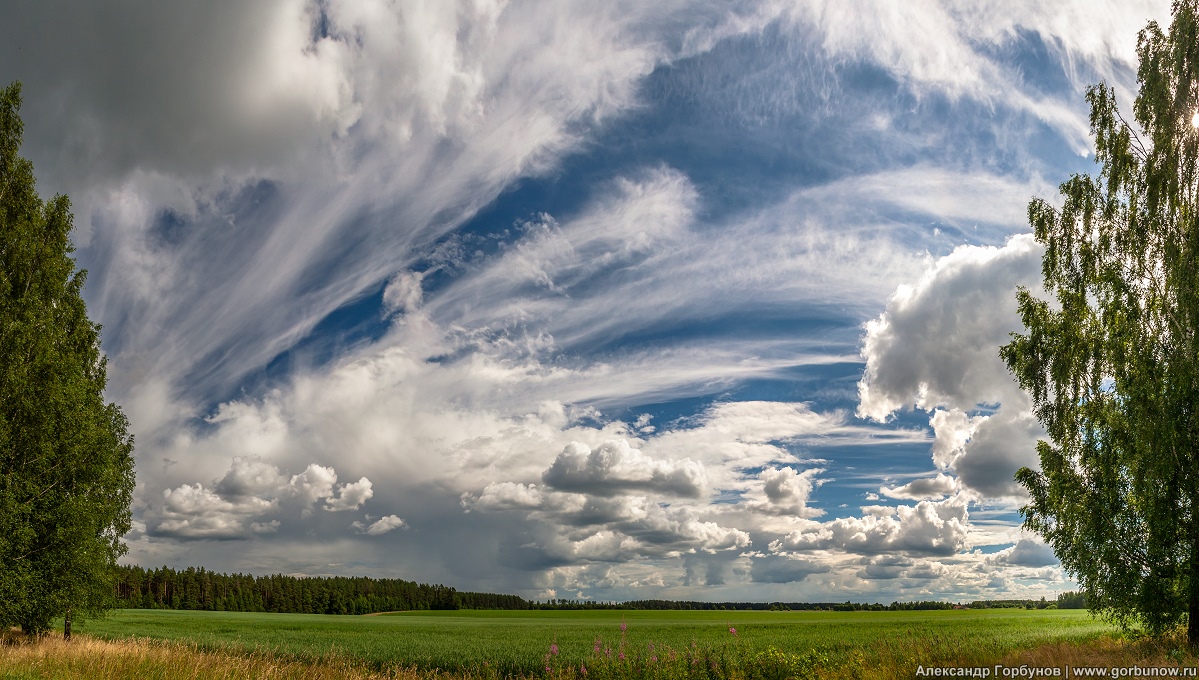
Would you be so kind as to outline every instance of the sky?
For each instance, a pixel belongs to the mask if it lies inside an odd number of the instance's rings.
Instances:
[[[1026,206],[1078,172],[1095,172],[1084,95],[1087,85],[1106,80],[1126,108],[1135,96],[1136,34],[1150,19],[1168,25],[1168,2],[1043,1],[609,0],[273,0],[188,4],[131,0],[102,6],[49,0],[5,6],[0,82],[23,81],[24,155],[33,161],[41,194],[71,197],[89,316],[102,325],[111,399],[123,407],[136,440],[137,484],[125,563],[234,572],[392,577],[534,598],[880,602],[1052,596],[1077,587],[1042,540],[1020,529],[1018,468],[1037,465],[1034,445],[1043,432],[997,351],[1019,327],[1015,287],[1039,285],[1041,249],[1027,227]]]

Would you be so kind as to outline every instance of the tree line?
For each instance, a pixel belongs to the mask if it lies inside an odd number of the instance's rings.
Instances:
[[[388,578],[352,577],[299,577],[279,574],[264,576],[237,573],[227,574],[194,567],[178,570],[167,567],[148,569],[137,566],[118,566],[114,595],[118,608],[358,615],[389,611],[480,609],[485,610],[614,610],[883,611],[943,610],[955,608],[953,603],[938,601],[893,602],[889,604],[850,602],[715,602],[660,600],[641,600],[621,602],[568,599],[527,600],[515,595],[459,591],[449,586]],[[973,608],[1019,607],[1024,608],[1084,608],[1085,598],[1072,592],[1060,594],[1055,602],[1027,600],[976,601],[966,606]]]
[[[437,584],[432,585],[397,579],[378,579],[366,577],[298,577],[279,574],[264,576],[219,573],[196,567],[178,570],[167,567],[147,569],[137,566],[118,566],[114,593],[118,606],[126,608],[328,614],[366,614],[386,611],[480,609],[529,609],[529,603],[519,596],[486,593],[460,592],[451,587]]]

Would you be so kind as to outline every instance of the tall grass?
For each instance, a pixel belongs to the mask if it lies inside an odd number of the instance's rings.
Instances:
[[[106,640],[77,635],[72,641],[49,637],[34,641],[11,640],[0,647],[0,679],[72,679],[84,678],[100,680],[138,678],[154,680],[220,680],[265,679],[363,680],[402,677],[397,672],[381,673],[360,662],[349,659],[319,663],[306,663],[263,652],[238,653],[220,650],[203,650],[191,645],[138,638],[119,640]]]
[[[1102,665],[1107,666],[1195,666],[1196,658],[1186,651],[1183,638],[1129,641],[1103,637],[1083,642],[1050,642],[994,658],[967,653],[948,662],[936,661],[946,648],[922,646],[920,638],[898,646],[893,639],[834,659],[819,650],[800,654],[773,647],[756,648],[731,633],[725,644],[676,647],[652,644],[633,646],[625,635],[607,642],[597,637],[586,660],[565,659],[556,643],[548,644],[536,670],[518,677],[560,680],[772,680],[828,680],[913,678],[913,660],[932,665],[963,665],[999,662],[1012,666]],[[380,667],[349,657],[330,656],[305,660],[261,650],[248,651],[225,648],[203,648],[194,644],[139,638],[104,640],[83,635],[67,643],[56,637],[31,642],[11,633],[0,647],[0,679],[90,678],[101,680],[139,678],[170,680],[231,679],[402,680],[497,680],[512,676],[487,663],[454,672],[398,667]]]

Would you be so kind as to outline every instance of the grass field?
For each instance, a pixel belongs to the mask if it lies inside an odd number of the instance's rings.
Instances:
[[[669,661],[686,670],[688,660],[712,666],[715,677],[735,677],[740,674],[713,664],[783,666],[799,677],[816,668],[848,677],[911,677],[917,665],[989,665],[1021,651],[1044,645],[1092,641],[1113,630],[1080,610],[979,610],[911,612],[877,612],[521,611],[419,612],[366,617],[145,610],[121,610],[104,620],[84,623],[77,629],[103,639],[146,637],[190,643],[201,650],[258,651],[293,660],[324,661],[352,658],[377,669],[406,668],[501,676],[522,675],[576,675],[581,667],[590,666],[590,678],[635,675],[678,676],[665,671]]]

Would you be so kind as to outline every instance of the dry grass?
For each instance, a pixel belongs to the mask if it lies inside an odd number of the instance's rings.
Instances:
[[[1060,666],[1068,665],[1072,667],[1087,666],[1128,667],[1132,666],[1151,667],[1196,667],[1199,663],[1199,658],[1189,651],[1185,639],[1185,634],[1180,633],[1159,639],[1117,640],[1110,637],[1104,637],[1090,643],[1054,643],[1046,644],[1011,655],[1003,661],[1004,665],[1015,666],[1026,664],[1031,667]]]
[[[110,641],[79,635],[69,642],[54,636],[31,642],[9,633],[0,646],[0,679],[86,678],[101,680],[135,678],[158,680],[240,680],[244,679],[281,680],[372,680],[384,678],[404,680],[417,680],[430,677],[413,671],[397,670],[381,673],[351,659],[311,662],[289,660],[269,653],[202,650],[189,645],[138,638]]]

